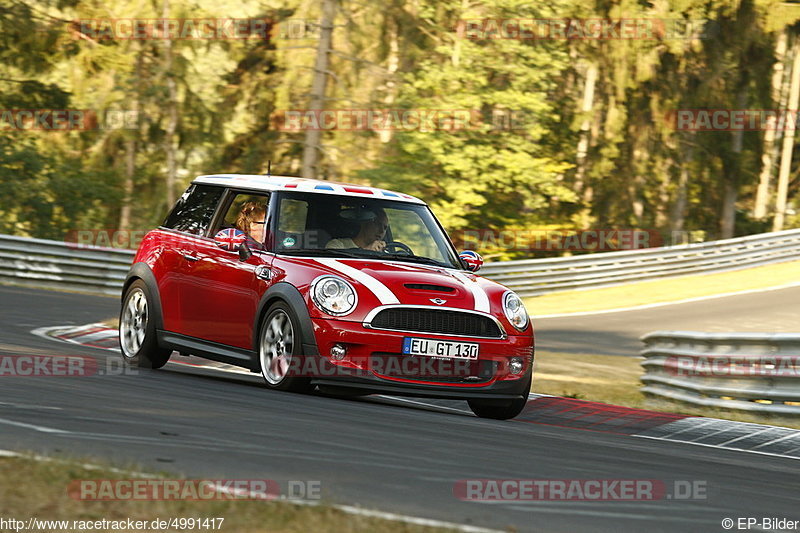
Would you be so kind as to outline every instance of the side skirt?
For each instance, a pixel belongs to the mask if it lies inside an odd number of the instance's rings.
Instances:
[[[158,345],[200,357],[245,368],[254,371],[260,371],[257,356],[253,351],[222,344],[215,343],[176,333],[161,330],[157,330]]]

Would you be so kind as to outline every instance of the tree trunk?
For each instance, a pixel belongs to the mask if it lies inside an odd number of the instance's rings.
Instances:
[[[333,28],[336,11],[336,0],[323,0],[322,5],[321,31],[316,56],[310,96],[309,110],[317,113],[325,108],[325,97],[328,73],[329,55],[331,49]],[[319,163],[321,148],[322,131],[318,128],[308,128],[305,133],[305,137],[301,175],[305,178],[317,178],[319,174]]]
[[[175,137],[178,116],[177,107],[177,91],[174,76],[172,72],[173,62],[172,42],[171,38],[165,38],[165,70],[168,93],[167,112],[167,123],[164,142],[167,169],[165,197],[168,209],[175,203],[175,185],[177,175]],[[169,19],[169,0],[163,0],[163,16],[165,20]]]
[[[642,227],[643,223],[644,207],[644,203],[639,192],[643,183],[641,176],[635,176],[629,187],[629,194],[631,198],[631,211],[634,218],[635,227]]]
[[[669,187],[672,180],[671,172],[675,164],[672,154],[668,154],[664,159],[661,166],[662,168],[660,173],[663,177],[659,180],[658,195],[658,201],[655,210],[654,223],[656,229],[663,230],[668,226],[669,218],[667,212],[670,204]]]
[[[388,31],[389,51],[387,61],[387,81],[385,85],[386,93],[383,103],[387,109],[391,108],[396,98],[397,86],[395,79],[396,73],[399,67],[399,40],[397,23],[394,19],[390,19]],[[391,141],[394,132],[391,129],[388,128],[378,131],[380,142],[387,143]]]
[[[728,239],[734,237],[735,221],[735,209],[738,196],[738,188],[736,184],[727,178],[724,183],[723,196],[723,205],[720,226],[720,239]]]
[[[119,226],[119,230],[126,231],[130,229],[131,209],[131,203],[135,170],[136,148],[136,142],[135,138],[131,137],[125,141],[125,158],[126,162],[123,186],[123,199],[120,211]]]
[[[786,121],[784,133],[780,166],[778,178],[775,211],[773,222],[773,231],[783,230],[788,191],[789,176],[791,168],[796,124],[796,116]],[[800,39],[796,38],[792,48],[792,66],[789,98],[786,113],[796,113],[800,94]]]
[[[582,101],[581,110],[583,118],[580,128],[579,140],[576,152],[576,167],[575,182],[576,192],[581,193],[584,187],[585,174],[590,137],[590,130],[592,119],[591,112],[593,108],[594,95],[598,73],[598,65],[594,62],[590,62],[587,68]]]
[[[123,199],[120,211],[119,226],[119,230],[129,230],[131,219],[131,204],[134,185],[135,168],[137,149],[137,139],[139,132],[138,128],[129,132],[125,144],[125,158],[126,162],[123,186]],[[138,125],[139,121],[140,97],[141,93],[139,80],[141,80],[143,54],[141,47],[137,47],[138,52],[136,58],[135,73],[136,81],[134,90],[135,94],[132,102],[131,109]]]
[[[735,227],[736,205],[738,197],[738,190],[741,179],[741,155],[743,144],[743,129],[732,131],[731,162],[724,170],[725,174],[723,178],[723,200],[720,221],[720,238],[727,239],[734,237]],[[746,103],[746,87],[744,83],[739,89],[736,101],[737,109],[743,109]]]
[[[777,117],[769,117],[764,135],[762,159],[762,166],[753,211],[753,217],[760,220],[766,216],[769,199],[769,193],[773,164],[773,154],[775,142],[777,122]],[[786,51],[788,30],[784,30],[778,37],[775,50],[776,60],[773,68],[771,98],[773,105],[778,105],[781,98],[781,92]]]
[[[576,151],[576,169],[574,186],[576,194],[578,194],[583,205],[579,214],[578,223],[580,227],[588,227],[590,220],[590,212],[594,194],[591,185],[586,182],[586,172],[588,161],[588,153],[591,137],[591,128],[593,120],[592,113],[594,101],[594,96],[598,74],[598,64],[593,61],[588,64],[585,78],[581,110],[583,117],[580,128],[579,140]]]
[[[671,214],[671,232],[674,233],[684,231],[687,203],[688,205],[688,190],[689,173],[688,166],[693,159],[693,148],[690,146],[685,149],[681,164],[677,190],[676,195]]]

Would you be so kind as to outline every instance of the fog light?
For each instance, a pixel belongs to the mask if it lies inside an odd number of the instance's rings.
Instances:
[[[518,357],[514,357],[510,359],[509,366],[510,372],[513,374],[518,374],[522,373],[524,366],[523,359]]]
[[[335,344],[331,349],[331,355],[334,360],[341,361],[345,356],[347,351],[345,346],[341,344]]]

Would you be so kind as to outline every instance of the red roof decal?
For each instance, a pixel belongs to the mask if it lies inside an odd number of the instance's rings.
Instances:
[[[372,190],[370,189],[354,187],[344,187],[344,191],[354,193],[369,194],[374,194]]]

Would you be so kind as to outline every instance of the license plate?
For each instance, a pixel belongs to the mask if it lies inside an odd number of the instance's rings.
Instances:
[[[435,357],[465,359],[474,360],[478,358],[479,348],[479,343],[456,342],[441,340],[422,338],[405,337],[403,341],[402,353],[409,355],[419,355]]]

